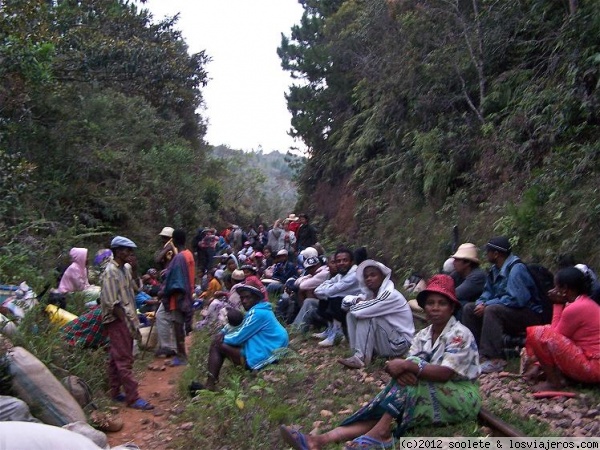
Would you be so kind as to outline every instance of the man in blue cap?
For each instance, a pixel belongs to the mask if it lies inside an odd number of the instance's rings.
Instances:
[[[102,311],[102,322],[110,338],[108,373],[112,399],[119,401],[125,401],[130,408],[146,410],[154,409],[150,403],[139,397],[137,381],[133,378],[133,339],[140,339],[139,324],[136,312],[135,296],[130,265],[125,265],[132,257],[137,246],[128,237],[116,236],[111,242],[111,247],[114,257],[108,264],[105,270],[102,285],[100,300]],[[123,386],[124,393],[120,393]]]

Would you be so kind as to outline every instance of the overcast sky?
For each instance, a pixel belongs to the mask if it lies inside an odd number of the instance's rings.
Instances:
[[[300,22],[303,10],[297,0],[148,0],[144,7],[149,9],[156,20],[180,13],[178,24],[192,54],[204,49],[213,60],[207,67],[210,80],[203,93],[207,109],[203,114],[209,121],[206,139],[213,145],[225,144],[235,149],[252,150],[261,146],[265,152],[279,150],[285,153],[290,146],[302,146],[287,135],[291,116],[287,109],[284,95],[291,83],[288,73],[282,70],[276,50],[281,41],[281,32],[289,36],[291,26]]]

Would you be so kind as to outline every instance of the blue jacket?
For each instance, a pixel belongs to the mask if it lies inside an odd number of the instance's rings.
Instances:
[[[274,352],[278,349],[283,348],[287,348],[289,340],[287,331],[279,322],[273,313],[271,304],[266,302],[259,302],[247,312],[241,325],[224,336],[224,343],[229,345],[242,347],[242,354],[246,360],[247,365],[252,369],[260,369],[278,359]]]
[[[482,294],[476,302],[477,305],[483,303],[487,306],[497,304],[506,306],[512,308],[529,308],[537,313],[542,313],[542,307],[538,300],[538,296],[536,284],[527,268],[516,255],[510,255],[499,270],[495,265],[489,270],[485,286]]]

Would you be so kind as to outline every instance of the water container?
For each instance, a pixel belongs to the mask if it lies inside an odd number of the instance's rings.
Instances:
[[[44,309],[49,315],[51,322],[56,324],[59,326],[63,326],[77,318],[77,316],[63,309],[59,308],[55,305],[50,304]]]

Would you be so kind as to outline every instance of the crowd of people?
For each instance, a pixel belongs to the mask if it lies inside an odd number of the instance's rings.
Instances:
[[[213,335],[207,357],[206,382],[193,382],[190,390],[217,389],[220,371],[225,361],[256,371],[282,358],[289,343],[288,330],[312,334],[319,349],[347,342],[348,356],[337,361],[350,370],[367,368],[376,357],[386,358],[385,369],[393,379],[375,398],[334,429],[322,435],[307,435],[289,426],[281,426],[282,438],[295,449],[318,449],[332,442],[348,441],[345,448],[388,448],[393,445],[392,426],[396,422],[395,438],[408,428],[423,424],[449,424],[476,417],[481,403],[477,381],[479,375],[503,371],[506,365],[505,344],[507,337],[524,337],[525,376],[538,391],[562,388],[569,379],[586,383],[600,383],[600,284],[591,268],[565,260],[548,292],[530,267],[514,254],[508,238],[501,236],[490,239],[482,249],[490,268],[487,273],[481,268],[480,247],[468,242],[459,246],[441,271],[425,282],[409,279],[404,285],[405,293],[416,294],[417,306],[410,303],[392,281],[392,270],[380,261],[368,258],[367,250],[341,247],[328,254],[317,241],[317,234],[307,215],[290,215],[284,220],[276,220],[273,226],[241,227],[233,225],[219,233],[213,228],[201,228],[189,243],[184,230],[165,227],[158,234],[162,240],[154,265],[140,278],[133,252],[136,246],[129,238],[118,236],[111,241],[110,250],[98,252],[94,261],[101,271],[99,305],[91,315],[101,324],[108,339],[109,357],[108,373],[112,398],[138,409],[152,409],[151,403],[139,397],[132,371],[132,341],[139,338],[138,308],[156,309],[155,323],[158,333],[157,356],[170,356],[172,365],[187,365],[185,335],[195,330],[209,330]],[[72,249],[72,263],[60,281],[59,292],[88,291],[92,288],[87,277],[87,249]],[[415,334],[413,310],[423,311],[429,326]],[[73,345],[81,342],[70,323],[65,332]],[[87,328],[78,322],[77,330]]]

